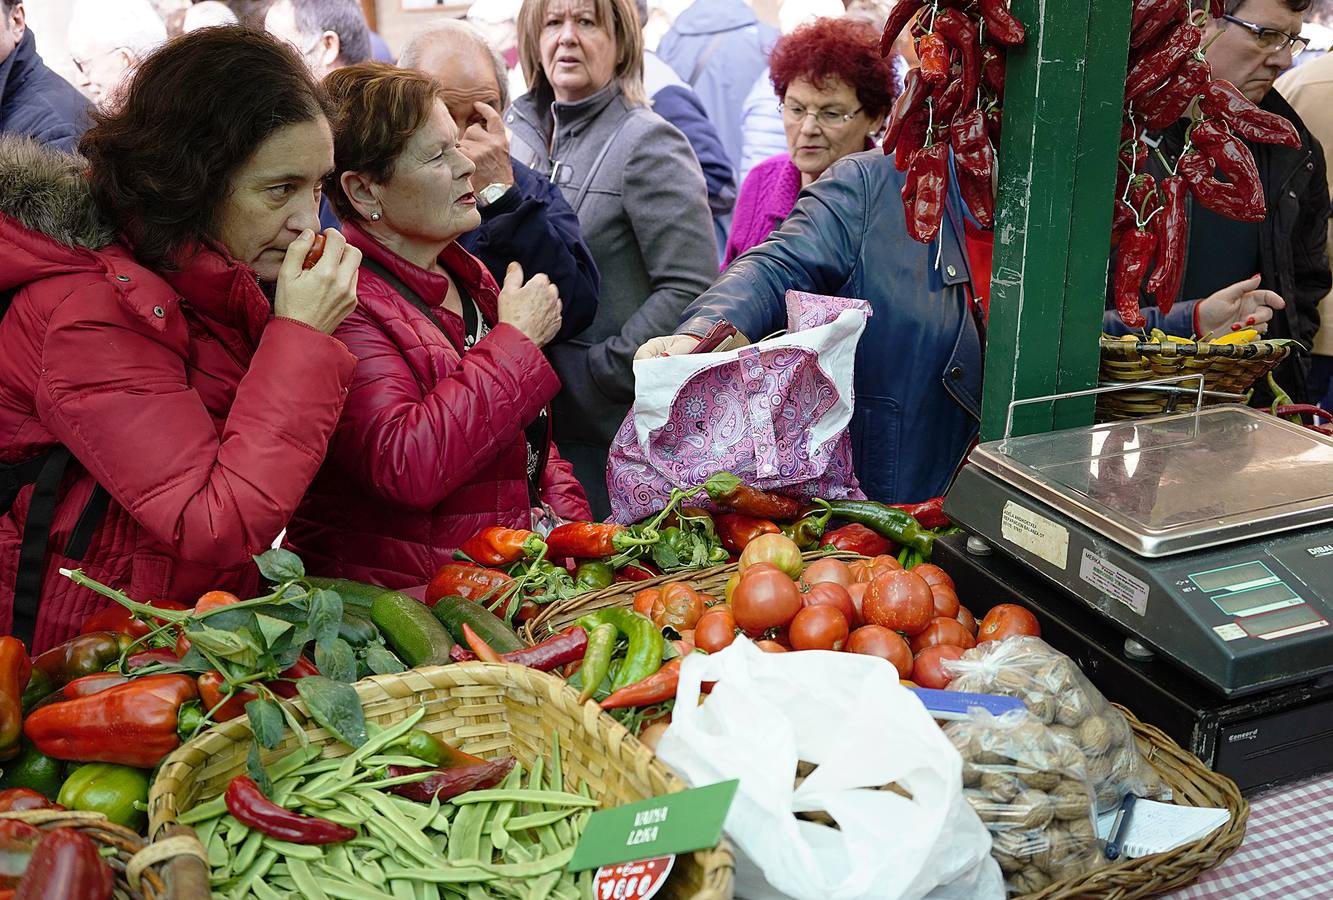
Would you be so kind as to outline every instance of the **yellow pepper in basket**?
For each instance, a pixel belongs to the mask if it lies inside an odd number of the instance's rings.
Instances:
[[[1224,335],[1209,342],[1215,344],[1245,344],[1253,342],[1257,340],[1261,337],[1260,332],[1252,328],[1248,328]]]

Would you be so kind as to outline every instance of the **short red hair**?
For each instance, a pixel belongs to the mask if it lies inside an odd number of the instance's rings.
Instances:
[[[830,79],[840,79],[852,87],[869,117],[873,119],[889,112],[895,99],[895,82],[891,57],[881,57],[879,50],[880,34],[871,24],[862,20],[821,18],[799,28],[778,40],[772,51],[770,59],[771,79],[778,97],[783,99],[789,86],[797,78],[804,78],[820,89],[826,88]]]

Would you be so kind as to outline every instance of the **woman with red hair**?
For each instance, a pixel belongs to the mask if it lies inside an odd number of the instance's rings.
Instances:
[[[837,159],[871,148],[873,136],[880,130],[895,98],[892,59],[879,56],[879,31],[865,21],[824,18],[801,27],[778,41],[770,57],[771,78],[778,98],[788,150],[757,165],[746,178],[739,193],[724,262],[727,266],[740,254],[765,240],[792,210],[800,190],[817,180]]]

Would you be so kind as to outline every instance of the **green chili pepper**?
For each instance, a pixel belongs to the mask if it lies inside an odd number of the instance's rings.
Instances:
[[[906,512],[874,501],[836,500],[827,502],[833,518],[863,525],[902,546],[910,546],[919,552],[924,559],[929,559],[935,538],[934,534],[920,526],[916,519]]]
[[[579,699],[580,704],[593,696],[608,674],[617,638],[617,628],[608,622],[594,626],[589,632],[588,644],[584,657],[583,663],[579,671],[583,684]]]
[[[575,572],[574,581],[575,589],[581,593],[599,590],[609,587],[614,582],[615,574],[614,569],[605,561],[588,561],[579,565]]]
[[[612,683],[613,691],[642,680],[657,671],[661,667],[665,643],[662,633],[650,619],[624,607],[606,610],[606,620],[627,637],[629,644],[625,659]]]
[[[823,511],[810,513],[793,523],[784,523],[779,526],[782,533],[795,542],[802,551],[817,549],[832,516],[832,510],[825,501],[815,500],[817,504],[823,507]]]

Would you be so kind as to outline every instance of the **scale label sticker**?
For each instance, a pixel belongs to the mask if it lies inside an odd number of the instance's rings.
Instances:
[[[1069,531],[1058,523],[1012,501],[1007,501],[1002,511],[1001,532],[1004,539],[1062,570],[1068,569]]]
[[[1118,566],[1098,556],[1088,549],[1083,549],[1079,577],[1106,595],[1124,604],[1141,616],[1146,614],[1149,592],[1149,585]]]
[[[1248,636],[1245,630],[1239,625],[1234,622],[1212,627],[1214,631],[1220,639],[1226,642],[1242,639]]]

